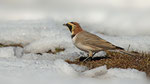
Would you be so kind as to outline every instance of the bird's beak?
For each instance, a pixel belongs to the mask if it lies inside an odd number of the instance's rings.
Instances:
[[[65,24],[63,24],[63,26],[68,26]]]

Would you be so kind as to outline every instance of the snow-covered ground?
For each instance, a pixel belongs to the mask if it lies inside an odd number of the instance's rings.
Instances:
[[[102,66],[95,69],[89,70],[87,67],[75,65],[71,65],[65,62],[66,59],[73,60],[81,56],[87,55],[73,46],[70,36],[70,32],[62,24],[72,21],[76,21],[80,23],[83,28],[84,29],[91,32],[105,39],[118,46],[128,49],[129,44],[131,48],[128,50],[133,50],[146,52],[150,52],[150,14],[150,4],[148,0],[111,0],[108,2],[105,0],[79,0],[74,0],[76,1],[68,0],[64,1],[64,0],[57,2],[59,0],[36,0],[14,0],[14,3],[7,1],[1,1],[0,6],[0,44],[10,45],[17,44],[21,44],[24,48],[18,47],[0,47],[0,83],[3,84],[51,84],[49,83],[58,84],[100,84],[98,83],[107,84],[146,84],[150,82],[146,80],[146,74],[137,70],[133,69],[121,69],[117,68],[107,69],[106,66]],[[55,54],[51,54],[45,53],[50,50],[55,51],[55,48],[65,48],[65,51]],[[104,54],[102,51],[95,56],[100,56]],[[41,55],[34,53],[42,53]]]
[[[129,69],[123,70],[125,69],[111,69],[107,70],[106,67],[106,66],[99,67],[95,69],[91,70],[89,70],[85,67],[74,65],[70,65],[65,62],[64,61],[59,59],[54,61],[44,60],[32,60],[14,59],[0,59],[0,83],[3,84],[44,84],[42,83],[47,84],[51,83],[56,84],[77,84],[75,83],[82,84],[97,84],[101,83],[106,84],[147,84],[146,81],[145,73],[137,71],[137,70]]]

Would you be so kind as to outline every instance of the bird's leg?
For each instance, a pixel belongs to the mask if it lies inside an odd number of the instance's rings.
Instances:
[[[93,57],[96,53],[95,51],[92,56]]]
[[[90,57],[91,59],[93,55],[93,52],[91,51],[89,51],[88,56],[87,58],[83,60],[83,62],[87,61]]]

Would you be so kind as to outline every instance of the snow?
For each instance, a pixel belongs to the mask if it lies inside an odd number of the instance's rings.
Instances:
[[[91,70],[86,71],[82,73],[83,76],[92,77],[94,78],[95,77],[103,75],[107,73],[107,69],[106,66],[101,66],[103,67],[99,67]]]
[[[150,6],[148,0],[109,0],[109,2],[105,0],[75,0],[77,1],[71,0],[58,0],[20,0],[16,0],[12,2],[10,1],[6,1],[0,3],[0,44],[9,45],[22,45],[23,48],[18,46],[6,47],[0,47],[0,83],[3,84],[48,84],[52,83],[57,84],[100,84],[98,83],[107,84],[148,84],[150,81],[146,77],[146,73],[133,69],[125,69],[115,68],[107,69],[106,65],[95,68],[90,70],[86,67],[73,64],[69,64],[63,60],[74,60],[82,56],[86,56],[86,53],[79,50],[74,46],[70,37],[70,32],[62,24],[72,21],[78,21],[83,28],[83,29],[95,34],[108,41],[127,50],[129,45],[130,45],[129,51],[133,50],[143,52],[150,52],[150,23]],[[45,53],[50,50],[54,52],[56,48],[65,48],[65,51],[55,54]],[[107,53],[103,52],[99,52],[96,56],[103,56]]]
[[[13,47],[3,47],[5,48],[0,48],[0,57],[7,58],[15,56],[14,55],[14,51]]]
[[[11,44],[22,44],[24,47],[24,52],[28,53],[32,52],[33,53],[42,53],[46,52],[51,49],[53,51],[57,48],[73,49],[76,51],[78,50],[73,46],[70,36],[70,32],[66,29],[68,28],[62,26],[63,22],[58,24],[57,22],[49,19],[48,20],[30,21],[13,21],[4,22],[0,23],[0,29],[3,31],[0,31],[0,43],[8,45]],[[107,35],[102,34],[97,31],[89,29],[88,28],[83,26],[84,29],[91,32],[92,33],[96,34],[104,39],[108,40],[109,41],[118,46],[120,46],[126,49],[127,49],[130,44],[130,49],[131,51],[134,50],[138,51],[149,52],[150,48],[150,46],[149,48],[150,42],[149,44],[150,39],[148,35],[134,36],[120,36],[120,34],[119,34],[116,36],[112,36],[105,34]],[[87,25],[87,24],[82,23],[84,24],[79,23],[82,25],[88,26]],[[145,30],[145,31],[149,32],[146,30]],[[8,24],[10,25],[5,25]],[[38,46],[41,45],[43,46]],[[10,31],[7,31],[8,30]]]
[[[1,59],[0,64],[1,67],[0,68],[1,72],[0,73],[1,83],[6,84],[20,84],[18,83],[27,84],[25,83],[34,84],[40,84],[44,83],[49,84],[47,83],[62,84],[70,84],[70,83],[74,84],[78,83],[81,84],[85,83],[90,84],[97,84],[101,83],[112,84],[116,82],[117,81],[119,81],[120,82],[115,84],[122,84],[122,82],[123,80],[129,82],[129,84],[134,83],[139,84],[146,84],[146,81],[144,81],[146,77],[145,78],[145,73],[137,71],[138,70],[129,69],[125,70],[121,69],[111,69],[107,70],[105,66],[100,67],[93,70],[89,70],[80,66],[72,67],[71,65],[60,59],[53,61],[54,62],[47,60],[35,60],[29,61],[31,60],[13,59]],[[75,69],[75,68],[81,69],[81,71],[83,72],[77,71]],[[84,71],[82,71],[82,70],[86,70]],[[141,82],[142,80],[142,83]]]

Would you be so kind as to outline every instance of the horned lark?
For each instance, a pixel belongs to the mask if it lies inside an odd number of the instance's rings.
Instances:
[[[87,52],[88,54],[88,58],[83,61],[85,61],[89,58],[94,56],[97,52],[101,51],[114,50],[124,50],[123,48],[116,46],[105,40],[101,38],[96,35],[83,30],[80,25],[76,22],[70,22],[62,25],[67,26],[71,33],[71,37],[75,46],[81,50]]]

